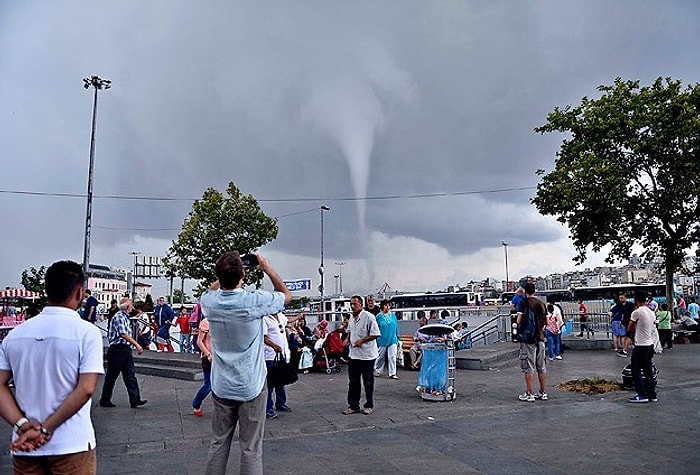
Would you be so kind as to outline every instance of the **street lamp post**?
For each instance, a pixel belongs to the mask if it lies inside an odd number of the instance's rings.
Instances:
[[[342,266],[346,264],[346,262],[335,262],[335,263],[338,267],[339,272],[338,277],[339,275],[339,294],[341,295],[343,294],[342,281]]]
[[[324,211],[330,211],[330,207],[326,205],[322,205],[320,208],[320,265],[318,271],[319,271],[320,279],[319,289],[320,295],[320,318],[323,318],[324,314]]]
[[[91,218],[92,210],[93,186],[94,161],[97,105],[98,90],[111,88],[111,81],[97,76],[90,76],[92,77],[83,79],[85,89],[89,89],[91,86],[94,87],[94,93],[90,149],[89,168],[87,198],[87,204],[84,239],[83,266],[83,271],[87,280],[89,267],[90,251]]]
[[[135,302],[136,300],[136,289],[137,267],[137,256],[141,254],[135,250],[130,253],[134,258],[134,264],[132,276],[132,287],[131,291],[132,301]]]
[[[505,262],[506,282],[506,287],[505,292],[509,291],[509,281],[508,260],[508,244],[506,241],[502,241],[502,244],[504,248],[505,258]]]
[[[339,295],[339,288],[338,284],[339,274],[334,274],[335,286],[335,293]]]

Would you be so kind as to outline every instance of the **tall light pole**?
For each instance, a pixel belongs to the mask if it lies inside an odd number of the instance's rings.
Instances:
[[[504,248],[505,258],[505,266],[506,278],[506,282],[505,286],[506,286],[505,292],[509,291],[509,281],[508,260],[508,244],[506,241],[502,241],[502,244]]]
[[[321,205],[320,208],[320,265],[318,271],[319,271],[320,279],[319,289],[320,295],[320,318],[323,318],[324,312],[324,211],[330,211],[330,207],[326,205]]]
[[[336,294],[339,294],[339,288],[338,284],[339,274],[334,274],[335,286],[335,290]]]
[[[341,296],[343,292],[342,283],[342,266],[346,264],[346,262],[336,262],[334,263],[338,266],[339,274],[339,293]]]
[[[132,301],[135,302],[136,300],[136,292],[137,260],[137,256],[141,254],[140,253],[134,250],[129,254],[133,255],[134,260],[134,264],[132,276],[132,287],[131,291]]]
[[[83,270],[86,280],[88,277],[90,250],[91,217],[92,211],[93,185],[95,142],[97,104],[98,90],[111,88],[111,81],[97,76],[90,76],[92,77],[83,79],[85,89],[89,89],[91,86],[94,87],[94,94],[92,120],[89,167],[87,198],[87,205],[84,240],[83,265]]]

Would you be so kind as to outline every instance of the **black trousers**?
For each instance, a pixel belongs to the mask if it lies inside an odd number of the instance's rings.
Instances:
[[[635,389],[639,395],[651,398],[656,398],[655,382],[653,378],[652,369],[652,359],[654,355],[654,347],[653,346],[635,346],[632,353],[631,360],[631,371],[634,379]],[[643,373],[644,378],[641,377]]]
[[[658,331],[662,347],[667,348],[673,348],[673,331],[670,329],[659,329]]]
[[[132,351],[129,345],[118,344],[110,346],[107,351],[107,367],[100,402],[110,402],[116,381],[121,372],[129,397],[130,405],[134,405],[140,401],[140,394],[135,372],[133,356]]]
[[[350,359],[348,363],[349,384],[347,400],[349,407],[355,410],[360,410],[361,384],[361,379],[364,384],[366,402],[364,408],[374,408],[373,400],[374,384],[374,366],[375,360],[366,360]]]

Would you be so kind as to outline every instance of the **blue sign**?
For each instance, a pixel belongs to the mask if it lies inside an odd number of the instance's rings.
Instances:
[[[300,291],[311,290],[311,278],[305,279],[285,280],[284,282],[287,287],[290,291]]]

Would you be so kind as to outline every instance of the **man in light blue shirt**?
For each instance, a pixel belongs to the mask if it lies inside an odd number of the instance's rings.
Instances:
[[[267,373],[264,355],[264,316],[280,312],[293,296],[267,259],[257,253],[259,268],[271,279],[275,292],[259,290],[248,292],[242,288],[246,269],[237,251],[231,251],[223,254],[216,262],[216,274],[218,279],[200,298],[202,309],[209,322],[212,347],[212,365],[211,382],[214,410],[212,415],[213,436],[205,469],[206,474],[225,474],[231,444],[236,426],[239,421],[240,469],[241,474],[263,474],[262,454],[262,445],[265,420],[266,395],[265,386]]]
[[[690,300],[691,303],[688,305],[687,310],[691,318],[697,321],[699,319],[700,313],[700,307],[696,302],[695,297],[691,297]]]

